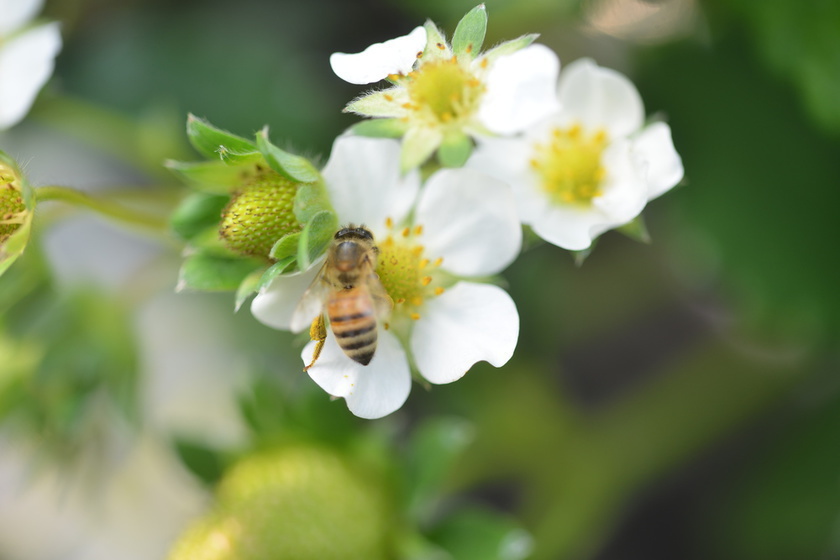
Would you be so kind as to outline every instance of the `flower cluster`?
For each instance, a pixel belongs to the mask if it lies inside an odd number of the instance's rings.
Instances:
[[[457,381],[479,360],[501,368],[512,356],[518,339],[519,315],[512,298],[493,280],[520,254],[523,224],[547,242],[572,251],[586,251],[607,230],[637,225],[646,203],[680,182],[684,171],[666,123],[647,123],[638,91],[626,77],[584,58],[561,70],[558,57],[531,34],[482,51],[487,21],[485,6],[479,4],[460,21],[450,43],[431,21],[402,37],[374,45],[357,54],[334,53],[329,61],[338,77],[355,84],[387,83],[351,101],[344,110],[366,117],[336,140],[327,164],[320,171],[304,159],[271,146],[264,130],[253,142],[218,129],[192,116],[187,127],[191,141],[211,161],[192,163],[171,162],[169,166],[205,192],[186,201],[172,222],[195,249],[182,268],[181,287],[200,288],[237,287],[237,307],[253,292],[252,315],[270,327],[297,332],[309,330],[311,341],[301,352],[302,368],[330,395],[343,398],[356,416],[376,419],[397,410],[407,400],[413,377],[435,384]]]

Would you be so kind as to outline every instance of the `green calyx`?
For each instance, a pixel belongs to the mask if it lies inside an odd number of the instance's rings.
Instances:
[[[233,194],[229,204],[223,209],[219,233],[226,246],[233,251],[242,255],[268,259],[272,248],[276,241],[286,235],[299,232],[303,226],[298,221],[294,211],[294,202],[299,184],[278,174],[272,170],[264,170]]]

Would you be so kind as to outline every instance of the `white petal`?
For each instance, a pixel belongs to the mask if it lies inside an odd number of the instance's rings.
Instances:
[[[523,223],[529,223],[530,217],[541,210],[547,203],[542,193],[537,196],[538,187],[535,183],[536,178],[529,162],[533,152],[533,147],[530,141],[522,138],[482,138],[465,166],[482,172],[499,179],[508,184],[513,191],[520,219]]]
[[[610,220],[602,211],[595,208],[581,208],[569,206],[546,205],[540,214],[534,216],[531,225],[537,235],[550,243],[568,250],[583,250],[590,246],[594,237],[591,232]]]
[[[383,417],[399,409],[407,399],[411,385],[411,376],[405,351],[395,336],[384,329],[380,329],[376,352],[371,362],[365,366],[357,363],[346,356],[335,341],[331,333],[328,336],[319,359],[308,371],[311,378],[323,389],[331,395],[344,398],[350,411],[357,416],[370,419]],[[316,342],[311,342],[303,350],[302,357],[304,364],[310,364]]]
[[[299,332],[308,326],[317,314],[317,311],[312,312],[308,319],[304,318],[293,322],[293,318],[303,295],[312,283],[321,268],[320,262],[303,273],[278,276],[263,290],[255,296],[251,304],[251,312],[257,320],[266,325],[278,329]]]
[[[682,161],[675,149],[671,135],[671,130],[667,124],[659,122],[651,125],[641,132],[635,140],[633,149],[639,158],[648,164],[647,180],[648,184],[648,199],[653,199],[668,191],[683,179],[684,171]]]
[[[509,134],[521,131],[558,110],[559,106],[556,90],[560,63],[553,51],[542,45],[533,45],[496,60],[488,73],[486,80],[487,89],[479,109],[479,119],[489,130],[501,134]]]
[[[486,361],[496,367],[501,367],[511,358],[518,340],[519,328],[519,317],[514,302],[506,292],[497,286],[465,282],[460,282],[440,296],[427,301],[420,319],[415,323],[411,338],[411,349],[419,371],[430,382],[439,384],[451,382],[461,378],[473,364],[479,361]]]
[[[373,44],[360,53],[351,54],[341,53],[333,53],[330,58],[330,64],[335,74],[340,78],[350,83],[362,85],[379,81],[392,74],[406,74],[411,71],[418,54],[423,51],[426,44],[426,30],[421,26],[414,29],[410,34],[380,43]]]
[[[522,234],[513,194],[508,185],[490,176],[472,169],[461,168],[438,171],[428,179],[418,202],[415,217],[415,223],[423,226],[424,234],[422,240],[429,258],[443,257],[443,269],[463,276],[480,276],[498,273],[513,261],[521,248]]]
[[[612,139],[632,134],[641,127],[644,119],[644,110],[641,98],[634,85],[622,74],[611,69],[600,67],[589,59],[580,59],[566,66],[560,76],[558,91],[563,113],[574,117],[586,128],[592,129],[605,128]]]
[[[61,39],[58,23],[50,23],[29,30],[8,40],[0,46],[0,129],[7,128],[15,124],[25,116],[32,104],[38,92],[52,74],[55,57],[61,47]]]
[[[333,207],[343,223],[365,224],[375,231],[383,227],[385,218],[389,217],[398,223],[406,216],[416,198],[420,183],[419,175],[416,171],[400,176],[400,143],[395,140],[343,135],[335,141],[330,158],[323,171]]]
[[[33,18],[41,9],[43,4],[43,0],[0,0],[0,37],[5,36],[22,27]]]
[[[632,144],[629,140],[621,139],[607,146],[602,156],[602,164],[606,171],[606,176],[602,185],[603,195],[594,199],[593,204],[605,213],[608,218],[603,224],[604,228],[597,231],[598,234],[612,227],[626,223],[636,217],[643,209],[647,201],[647,163],[633,157]],[[593,236],[597,234],[593,231]]]

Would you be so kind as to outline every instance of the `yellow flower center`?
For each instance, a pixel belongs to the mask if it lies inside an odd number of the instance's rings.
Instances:
[[[447,124],[458,123],[468,119],[475,113],[485,88],[481,81],[471,71],[458,63],[456,56],[449,59],[433,61],[422,65],[406,77],[410,102],[406,106],[430,124]]]
[[[420,318],[420,312],[426,298],[437,296],[443,293],[444,289],[440,284],[438,269],[442,262],[442,258],[431,260],[425,256],[425,248],[418,240],[424,229],[419,225],[412,228],[406,228],[398,232],[390,234],[378,244],[379,253],[376,271],[385,289],[394,302],[394,309],[392,317],[409,317],[416,320]],[[393,224],[389,218],[387,224],[390,230]]]
[[[602,154],[608,142],[606,130],[600,129],[588,134],[578,124],[565,128],[554,128],[548,142],[535,144],[530,165],[539,176],[543,190],[558,204],[590,205],[593,198],[603,195],[602,186],[606,173],[601,161]]]

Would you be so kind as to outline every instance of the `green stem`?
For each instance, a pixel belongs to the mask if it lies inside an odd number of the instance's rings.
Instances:
[[[41,202],[52,200],[64,202],[73,205],[83,207],[123,223],[159,230],[165,229],[167,225],[167,220],[163,218],[135,210],[109,200],[94,197],[82,192],[64,186],[43,186],[35,189],[36,201]]]

